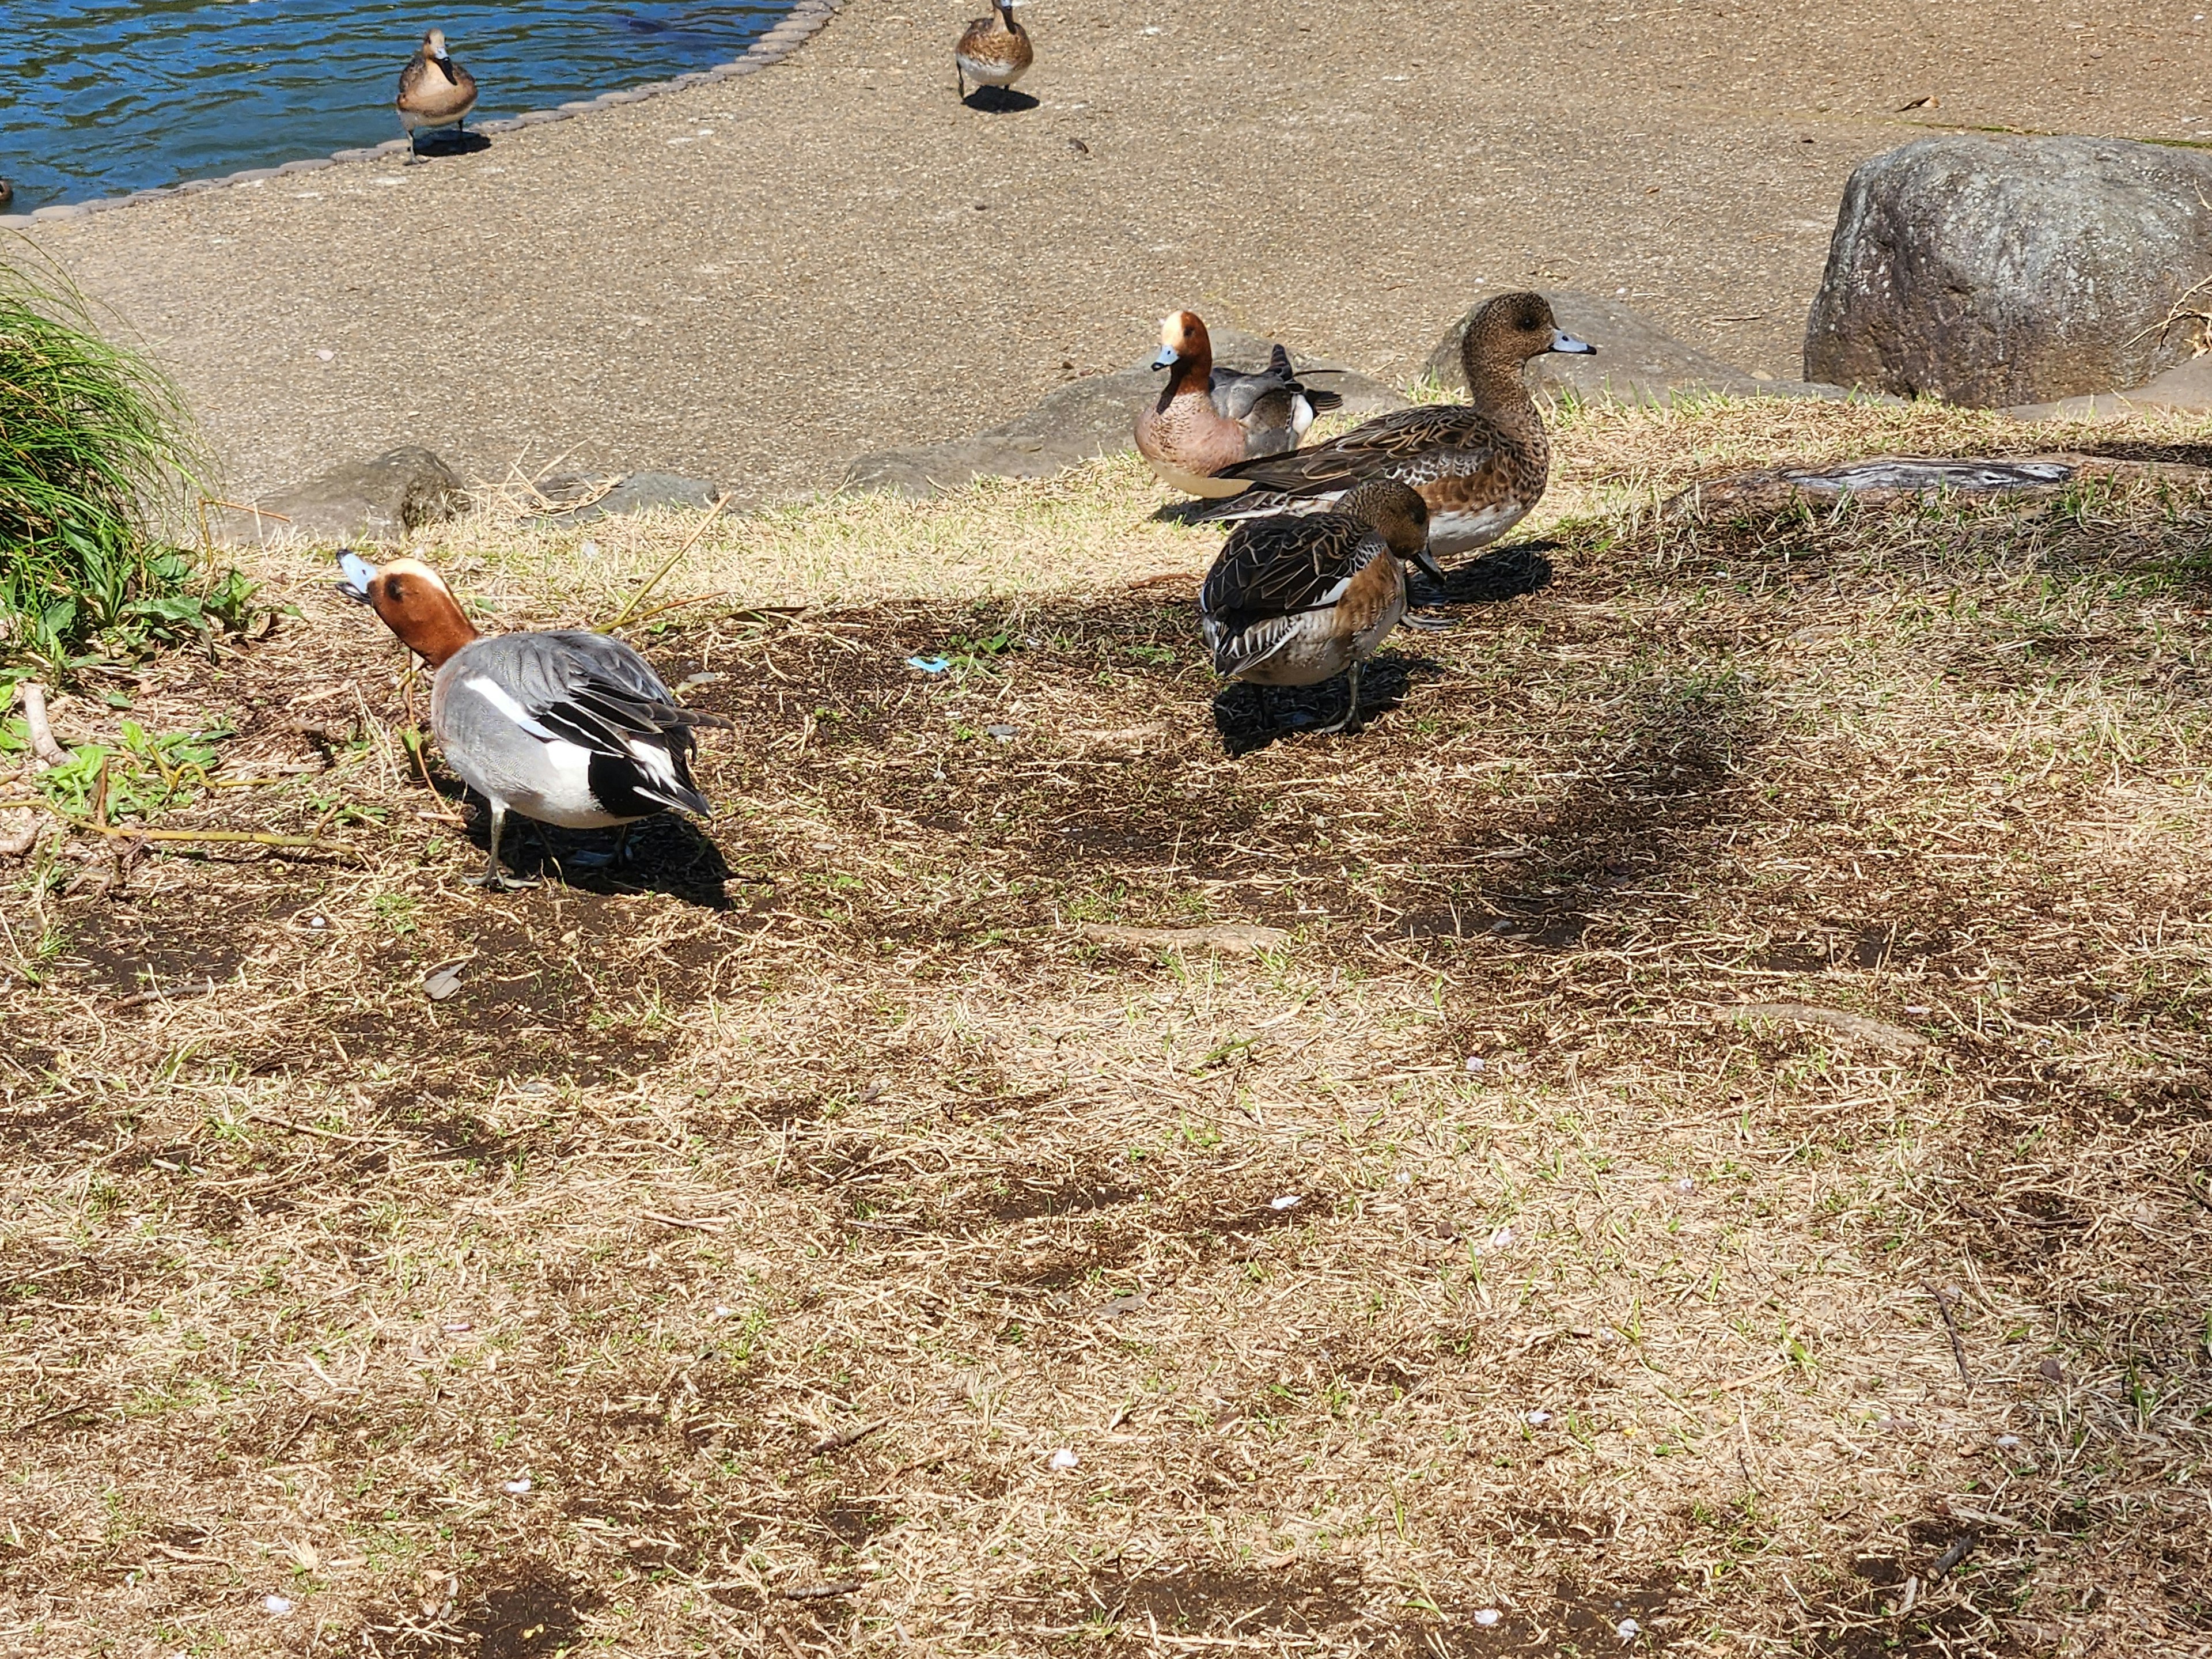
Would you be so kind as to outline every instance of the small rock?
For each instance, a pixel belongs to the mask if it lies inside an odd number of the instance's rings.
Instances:
[[[270,513],[289,519],[289,533],[300,539],[335,544],[360,539],[395,542],[423,526],[447,520],[468,507],[469,497],[458,476],[436,454],[418,447],[402,447],[364,460],[335,467],[307,483],[270,498],[262,504]],[[224,514],[231,533],[252,534],[249,515]]]
[[[424,994],[432,1002],[441,1002],[456,995],[461,988],[461,972],[465,962],[456,961],[440,965],[430,971],[423,981]]]
[[[2104,138],[1955,134],[1918,140],[1863,163],[1850,178],[1806,332],[1805,373],[1811,377],[1979,406],[2021,405],[2142,383],[2202,349],[2197,324],[2167,325],[2185,292],[2212,271],[2212,156],[2181,149]]]
[[[713,483],[665,472],[641,471],[627,474],[611,491],[571,513],[555,513],[544,515],[561,524],[582,524],[609,515],[676,509],[710,508],[723,491]],[[565,495],[585,493],[572,488],[578,481],[563,477],[539,480],[535,486],[557,505]]]

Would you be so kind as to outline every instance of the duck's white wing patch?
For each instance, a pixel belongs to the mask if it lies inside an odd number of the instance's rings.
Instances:
[[[465,676],[460,683],[463,687],[479,696],[520,729],[546,743],[558,744],[565,741],[531,714],[514,696],[495,680],[483,674]]]
[[[627,752],[644,773],[648,782],[665,789],[683,789],[674,759],[665,742],[641,737],[630,737],[624,741]]]

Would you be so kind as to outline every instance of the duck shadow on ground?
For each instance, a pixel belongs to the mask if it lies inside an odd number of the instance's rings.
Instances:
[[[488,136],[477,132],[463,131],[459,132],[442,132],[434,137],[418,135],[414,149],[415,155],[426,159],[453,157],[479,154],[491,148],[491,140]]]
[[[1234,682],[1216,695],[1211,708],[1226,753],[1237,759],[1283,740],[1297,738],[1340,718],[1345,712],[1347,678],[1340,676],[1312,686],[1268,688]],[[1431,658],[1389,654],[1371,658],[1363,671],[1358,720],[1332,738],[1353,739],[1378,717],[1395,710],[1416,680],[1441,677],[1444,665]]]
[[[736,878],[711,836],[687,819],[671,813],[644,820],[631,828],[625,856],[617,863],[601,863],[616,847],[616,830],[568,831],[510,814],[505,827],[501,865],[508,876],[521,883],[550,883],[603,896],[652,892],[663,893],[703,909],[732,909],[726,885]],[[440,793],[452,805],[469,812],[466,838],[480,855],[487,849],[489,819],[483,805],[441,781]]]
[[[966,95],[963,101],[969,109],[986,113],[1010,113],[1027,112],[1039,107],[1040,101],[1036,96],[1012,89],[985,86],[979,88]]]

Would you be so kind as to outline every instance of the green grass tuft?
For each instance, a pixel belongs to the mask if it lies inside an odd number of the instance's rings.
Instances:
[[[0,260],[0,658],[63,679],[92,653],[122,653],[243,622],[250,587],[234,570],[207,580],[175,533],[200,460],[189,416],[176,388],[140,354],[103,336],[83,298],[57,269],[24,246],[12,260]]]

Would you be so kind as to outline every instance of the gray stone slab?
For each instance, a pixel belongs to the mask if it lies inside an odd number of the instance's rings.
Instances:
[[[557,512],[542,515],[547,521],[577,525],[610,515],[674,509],[701,509],[711,507],[725,491],[714,483],[664,472],[641,471],[626,475],[610,493],[571,513]],[[588,495],[588,480],[578,477],[563,477],[538,480],[535,487],[556,503]]]
[[[2020,419],[2036,420],[2059,417],[2124,417],[2130,414],[2167,412],[2194,413],[2212,411],[2212,354],[2189,360],[2135,387],[2009,408],[2005,412]]]
[[[1648,318],[1612,299],[1570,289],[1547,292],[1560,328],[1598,347],[1596,356],[1545,355],[1530,362],[1526,377],[1533,394],[1553,399],[1664,405],[1679,399],[1713,395],[1843,399],[1856,395],[1843,386],[1759,379],[1733,364],[1668,335]],[[1466,382],[1460,359],[1461,341],[1477,307],[1470,308],[1441,340],[1425,363],[1424,374],[1454,394],[1464,395]],[[1880,401],[1899,400],[1873,394]]]
[[[1159,394],[1163,379],[1148,367],[1149,356],[1139,364],[1114,374],[1087,377],[1056,389],[1030,410],[972,437],[933,446],[872,453],[852,461],[840,483],[846,489],[888,489],[915,496],[957,490],[977,477],[1037,477],[1049,476],[1073,464],[1133,448],[1133,428],[1137,411]],[[1294,356],[1294,363],[1317,388],[1336,391],[1345,398],[1343,412],[1360,417],[1404,405],[1407,400],[1395,391],[1347,368]],[[1231,329],[1212,330],[1218,364],[1247,372],[1266,367],[1271,343]]]

